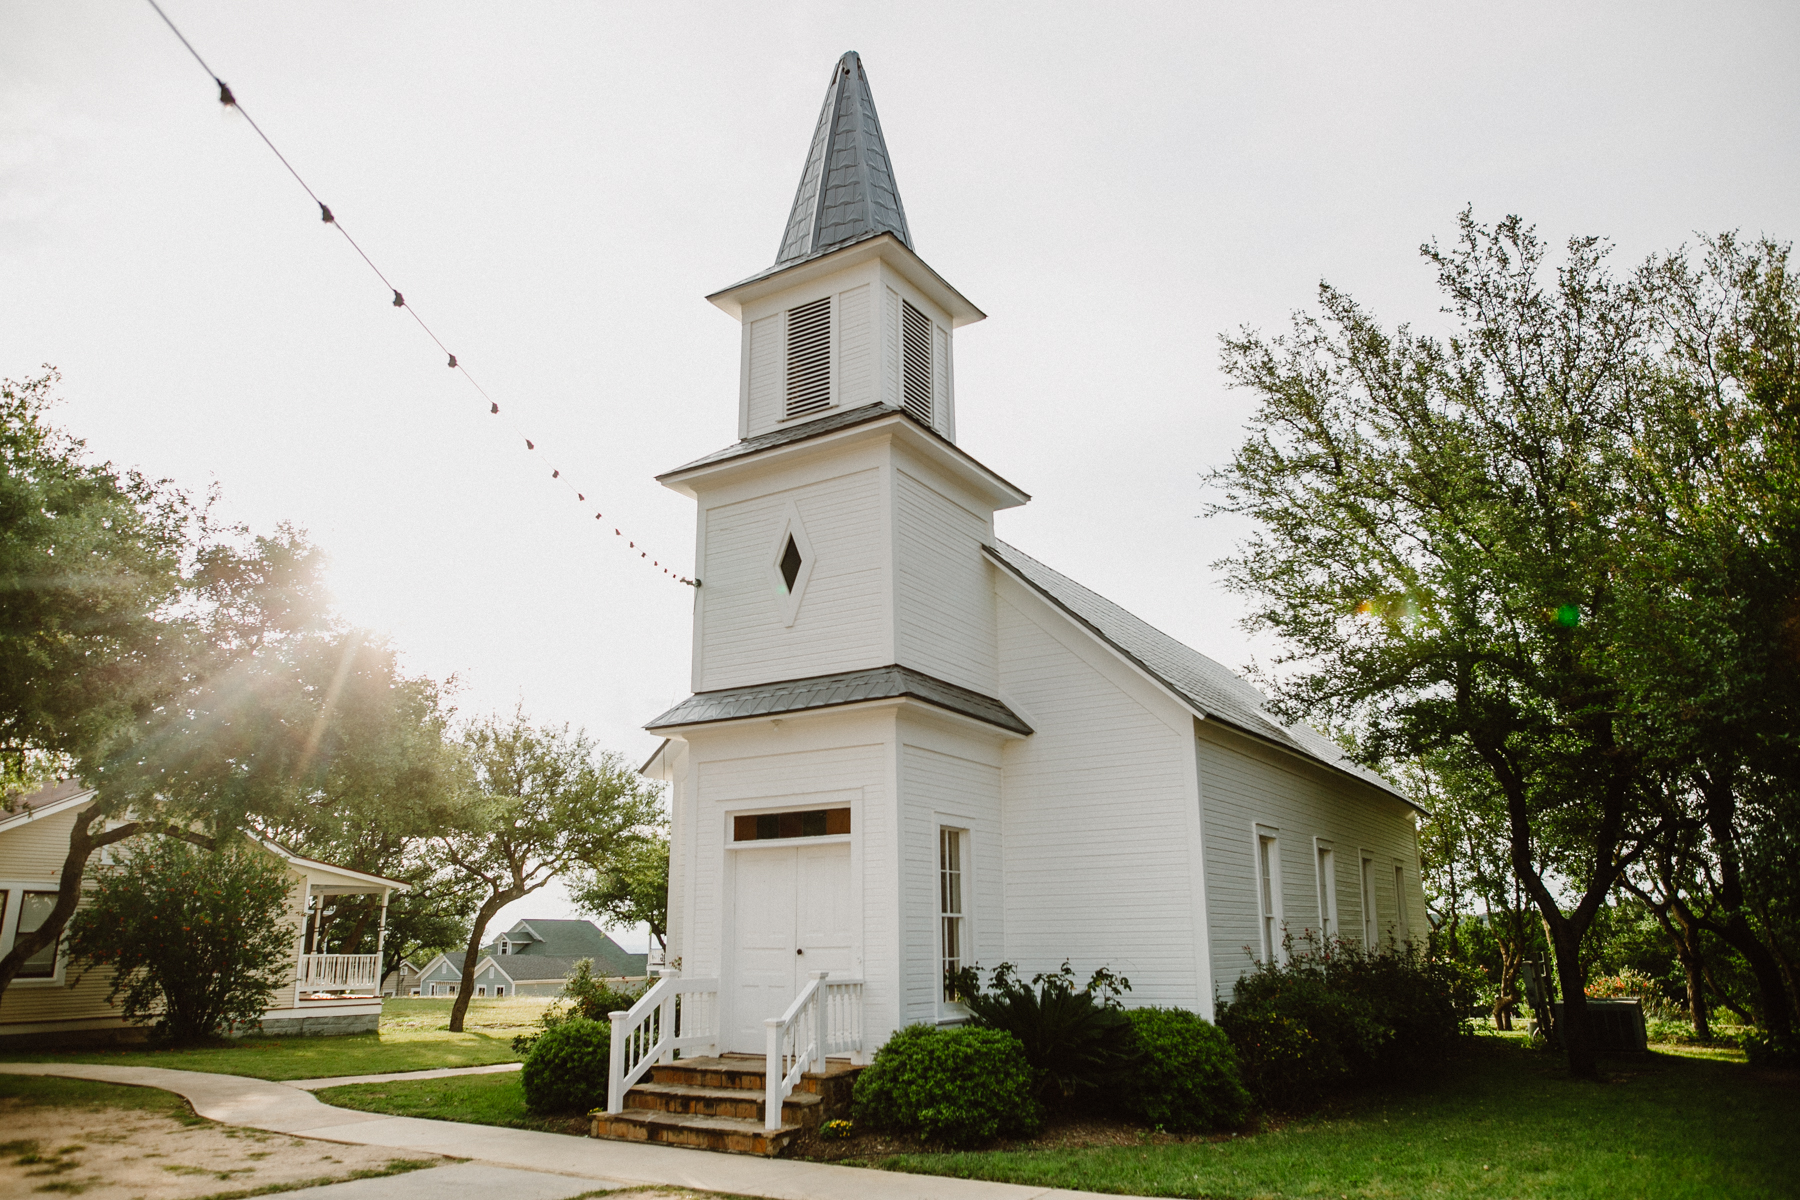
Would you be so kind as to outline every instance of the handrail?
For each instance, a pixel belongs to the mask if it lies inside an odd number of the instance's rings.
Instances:
[[[771,1131],[781,1127],[782,1106],[809,1068],[821,1066],[830,1052],[860,1054],[862,1047],[862,980],[828,980],[829,972],[811,972],[807,984],[780,1018],[766,1018],[765,1127]]]
[[[656,1063],[670,1059],[676,1051],[702,1049],[716,1054],[719,979],[683,979],[667,968],[664,975],[625,1012],[610,1012],[610,1047],[607,1113],[622,1113],[626,1094]]]
[[[378,983],[379,954],[305,954],[298,957],[297,987],[317,986],[353,988],[362,985],[373,987]]]

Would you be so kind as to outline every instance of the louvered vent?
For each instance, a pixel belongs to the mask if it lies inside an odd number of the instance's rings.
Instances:
[[[823,410],[831,404],[831,297],[828,296],[788,311],[787,349],[788,353],[785,416],[791,418]]]
[[[932,424],[932,332],[930,320],[909,302],[902,300],[903,368],[903,405],[908,412],[928,427]]]

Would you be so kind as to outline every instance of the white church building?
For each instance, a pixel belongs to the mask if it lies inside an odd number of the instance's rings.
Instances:
[[[836,65],[774,266],[709,298],[742,326],[736,443],[659,477],[698,507],[691,696],[646,726],[666,739],[644,771],[670,785],[673,830],[668,955],[683,979],[715,981],[718,1051],[763,1054],[779,1018],[820,971],[846,981],[864,1055],[900,1025],[960,1019],[943,986],[947,969],[1012,961],[1028,976],[1069,960],[1080,978],[1102,964],[1131,979],[1127,1003],[1182,1006],[1208,1016],[1255,957],[1281,953],[1282,932],[1320,931],[1370,943],[1425,931],[1414,806],[1316,730],[1277,721],[1251,684],[997,536],[996,513],[1028,503],[1029,495],[957,442],[956,336],[985,315],[916,253],[861,61],[851,52]]]

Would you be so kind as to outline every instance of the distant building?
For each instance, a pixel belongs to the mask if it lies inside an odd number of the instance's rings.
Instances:
[[[475,996],[556,995],[580,959],[591,959],[594,977],[630,982],[648,978],[647,954],[626,952],[589,920],[521,920],[483,947],[474,972]],[[466,951],[441,953],[424,968],[406,994],[425,996],[455,996],[460,988]]]

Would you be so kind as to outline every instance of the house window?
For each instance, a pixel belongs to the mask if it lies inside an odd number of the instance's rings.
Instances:
[[[498,944],[499,954],[503,956],[511,955],[511,943],[503,938]]]
[[[1396,920],[1398,936],[1403,941],[1409,940],[1409,927],[1403,866],[1397,863],[1393,867],[1394,879]]]
[[[1321,845],[1316,848],[1321,940],[1328,940],[1337,935],[1338,926],[1335,880],[1335,861],[1333,849],[1328,846]]]
[[[1360,881],[1364,948],[1372,951],[1378,943],[1378,916],[1375,901],[1375,875],[1373,859],[1365,855],[1361,859]]]
[[[963,833],[958,830],[943,827],[940,831],[940,903],[942,972],[944,980],[943,1000],[954,1003],[958,998],[949,980],[965,966],[966,936],[963,894]]]
[[[420,989],[415,987],[410,990],[410,996],[416,997],[420,996]]]
[[[903,349],[902,372],[902,402],[906,411],[928,427],[932,421],[932,326],[930,320],[910,302],[902,300],[902,337]]]
[[[851,833],[850,807],[798,812],[738,815],[733,817],[733,842],[827,836]]]
[[[477,997],[485,997],[487,993],[487,989],[485,985],[477,985],[475,993]]]
[[[1278,874],[1279,864],[1278,842],[1273,834],[1259,829],[1257,835],[1257,889],[1264,961],[1273,961],[1280,952],[1280,891]]]
[[[59,894],[55,891],[24,891],[21,896],[21,904],[14,938],[38,931],[49,917],[55,906]],[[60,938],[45,946],[24,962],[14,978],[20,979],[47,979],[55,977]]]
[[[506,992],[505,985],[495,985],[493,994],[497,998],[505,996]]]
[[[787,371],[785,417],[792,418],[820,411],[831,405],[831,297],[827,296],[789,311],[787,333]]]

